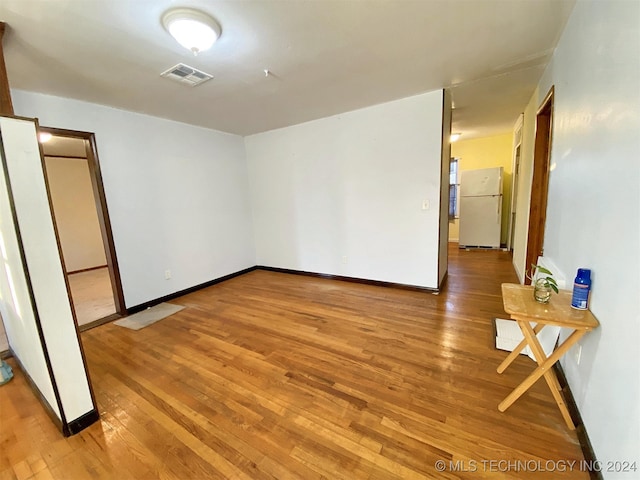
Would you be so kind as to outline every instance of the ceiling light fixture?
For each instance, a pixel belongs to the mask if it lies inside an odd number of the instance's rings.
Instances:
[[[462,134],[460,133],[452,133],[450,137],[450,141],[451,143],[455,142],[459,139]]]
[[[221,33],[221,29],[217,22],[207,14],[197,10],[186,8],[178,8],[169,10],[163,14],[161,21],[164,27],[176,40],[181,45],[191,51],[195,55],[210,48],[219,37]]]
[[[41,143],[45,143],[52,139],[52,134],[47,132],[40,132],[39,135],[39,142]]]

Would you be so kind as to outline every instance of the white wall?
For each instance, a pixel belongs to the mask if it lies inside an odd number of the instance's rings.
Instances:
[[[45,181],[45,176],[39,149],[35,122],[2,118],[1,122],[3,147],[5,151],[14,204],[31,287],[42,330],[42,336],[60,397],[60,401],[67,423],[93,411],[94,406],[87,378],[59,252]],[[15,344],[13,330],[9,332],[9,342],[13,349]],[[21,361],[21,353],[14,350]]]
[[[106,265],[106,260],[87,159],[75,159],[56,157],[45,157],[47,176],[55,218],[67,272],[71,272]]]
[[[513,258],[512,262],[520,282],[524,283],[526,273],[530,266],[526,266],[526,252],[528,237],[528,230],[533,173],[533,158],[535,139],[535,129],[536,115],[539,104],[539,90],[537,87],[523,114],[523,120],[520,167],[518,177],[516,211],[516,216],[514,224]]]
[[[7,172],[13,172],[34,155],[38,155],[34,124],[2,117],[0,121],[0,133],[2,137],[2,163],[0,167],[0,299],[0,310],[11,348],[41,394],[58,418],[62,418],[49,373],[31,300],[31,293],[18,240],[18,226],[14,221],[9,192],[9,185],[19,192],[25,191],[24,186],[14,174],[5,175],[5,167]],[[24,147],[24,131],[29,132],[29,126],[33,137],[34,148]],[[23,220],[30,208],[22,210]],[[14,168],[10,171],[9,162]]]
[[[544,245],[545,253],[568,279],[573,279],[578,267],[592,268],[593,284],[590,308],[602,326],[582,339],[581,361],[577,365],[571,353],[563,359],[563,365],[597,457],[604,462],[615,461],[636,461],[640,468],[640,369],[637,354],[640,343],[640,163],[640,2],[596,2],[578,1],[539,88],[542,94],[555,84],[555,103],[548,205]],[[635,478],[639,473],[619,473],[604,471],[604,478]]]
[[[38,117],[42,126],[71,129],[95,133],[107,203],[110,215],[126,305],[130,307],[255,265],[248,185],[243,139],[237,136],[167,120],[74,100],[22,91],[12,90],[15,115]],[[164,273],[169,268],[173,277],[166,281]]]
[[[401,283],[433,288],[438,286],[438,244],[442,113],[443,91],[428,93],[245,138],[249,169],[257,258],[259,265]],[[429,210],[421,210],[424,199],[430,202]]]
[[[10,340],[12,350],[19,359],[40,392],[56,415],[61,418],[59,407],[55,395],[52,382],[49,375],[43,349],[41,344],[34,314],[31,303],[29,288],[24,270],[11,208],[4,169],[0,168],[0,299],[0,310],[7,336]],[[0,131],[4,134],[1,124]]]

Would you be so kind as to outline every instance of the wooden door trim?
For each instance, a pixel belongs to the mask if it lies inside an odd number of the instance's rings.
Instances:
[[[7,116],[15,114],[14,112],[6,67],[4,57],[3,40],[7,25],[5,22],[0,22],[0,114]]]
[[[447,260],[443,266],[440,257],[442,236],[446,234],[447,240],[447,246],[444,248],[448,248],[449,232],[448,222],[445,232],[442,227],[444,202],[444,191],[445,169],[447,169],[447,188],[447,212],[448,210],[449,189],[448,182],[451,158],[451,146],[450,139],[452,126],[451,95],[448,90],[444,89],[442,91],[441,130],[440,181],[438,222],[437,253],[438,251],[437,268],[436,290],[439,291],[443,288],[448,275],[448,252],[447,255]],[[444,119],[445,111],[449,107],[449,123],[445,124]],[[447,150],[446,161],[445,166],[445,150]],[[442,273],[442,279],[440,278]]]
[[[552,146],[553,128],[554,86],[552,86],[537,111],[536,118],[532,183],[530,200],[527,245],[525,260],[525,274],[532,264],[536,264],[538,257],[543,254],[544,238],[547,204],[550,162]],[[530,283],[530,279],[525,276],[525,283]]]
[[[69,436],[80,431],[98,420],[99,416],[97,409],[97,403],[94,391],[78,326],[78,322],[69,281],[58,228],[57,221],[54,211],[49,180],[47,174],[45,157],[42,143],[38,140],[40,158],[43,178],[45,185],[50,214],[52,222],[60,261],[64,277],[65,284],[74,324],[74,328],[80,352],[92,403],[92,410],[88,412],[79,418],[69,422],[63,419],[63,435]],[[36,135],[43,131],[39,124],[38,119],[35,119]]]
[[[48,127],[40,127],[40,131],[44,131],[57,136],[80,138],[84,139],[93,192],[96,203],[98,218],[104,245],[107,247],[105,253],[113,291],[116,314],[126,316],[126,309],[117,259],[111,224],[106,201],[98,155],[94,133]]]

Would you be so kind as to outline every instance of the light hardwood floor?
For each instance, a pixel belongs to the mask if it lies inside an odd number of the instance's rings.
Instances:
[[[79,326],[84,325],[111,315],[115,313],[115,306],[108,268],[105,267],[87,271],[68,275],[69,284],[71,290],[74,307]]]
[[[121,479],[299,478],[303,479],[514,478],[589,478],[581,471],[537,474],[487,462],[514,461],[581,460],[582,455],[575,433],[568,430],[544,382],[539,382],[505,413],[498,412],[497,405],[535,366],[523,355],[501,376],[495,372],[505,353],[494,349],[491,318],[503,315],[499,284],[516,280],[508,253],[491,251],[461,252],[452,248],[448,287],[439,295],[261,271],[256,271],[174,300],[186,309],[141,331],[133,331],[109,324],[85,332],[82,336],[102,421],[66,440],[59,435],[29,390],[21,374],[0,389],[1,423],[0,478]],[[445,460],[445,472],[435,470],[437,460]],[[467,470],[452,472],[450,461]]]

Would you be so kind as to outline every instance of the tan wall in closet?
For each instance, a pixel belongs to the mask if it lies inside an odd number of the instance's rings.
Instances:
[[[90,177],[87,159],[74,159],[55,157],[45,157],[47,173],[54,211],[67,272],[81,270],[106,265],[106,259]]]

